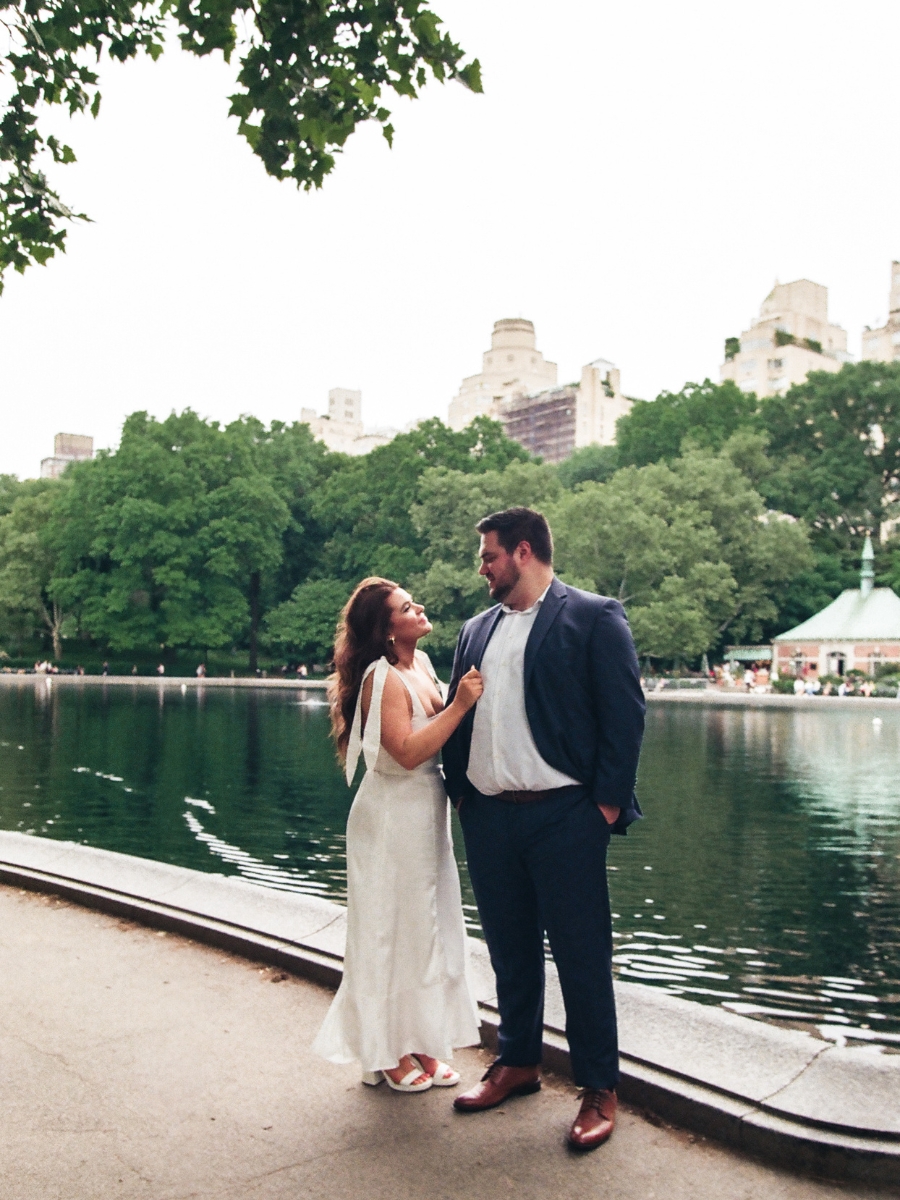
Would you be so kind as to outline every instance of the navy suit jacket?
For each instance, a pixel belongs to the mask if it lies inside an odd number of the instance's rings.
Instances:
[[[645,707],[636,652],[623,607],[618,601],[570,587],[554,577],[529,634],[524,657],[525,710],[538,753],[553,767],[586,785],[594,803],[618,807],[622,810],[612,832],[624,833],[629,823],[642,816],[634,791],[644,721]],[[448,697],[452,701],[460,676],[473,666],[480,668],[484,652],[501,614],[500,604],[465,622],[458,639]],[[448,792],[454,804],[475,791],[467,776],[475,709],[469,711],[444,747],[443,760]]]

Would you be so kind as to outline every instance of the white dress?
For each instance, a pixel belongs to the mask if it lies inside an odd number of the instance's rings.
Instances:
[[[480,1039],[478,1014],[466,977],[466,940],[457,867],[452,852],[449,804],[436,755],[412,771],[402,768],[381,745],[381,703],[385,679],[392,668],[383,657],[366,670],[375,675],[365,733],[361,739],[361,687],[348,746],[346,772],[351,782],[361,750],[368,768],[352,805],[347,824],[348,915],[343,980],[312,1048],[325,1059],[340,1063],[359,1061],[364,1072],[395,1068],[403,1054],[420,1052],[441,1060],[451,1059],[453,1048],[477,1044]],[[398,671],[412,698],[412,730],[421,729],[429,719],[417,694]]]

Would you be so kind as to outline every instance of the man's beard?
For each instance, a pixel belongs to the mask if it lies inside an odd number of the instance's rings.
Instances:
[[[491,593],[493,599],[501,603],[506,600],[520,579],[520,572],[515,571],[513,577],[501,583],[496,583]]]

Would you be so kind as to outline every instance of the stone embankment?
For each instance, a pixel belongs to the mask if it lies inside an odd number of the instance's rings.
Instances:
[[[635,984],[617,985],[621,1036],[623,1098],[680,1126],[788,1168],[880,1186],[894,1186],[900,1179],[900,1056],[865,1047],[840,1047],[800,1032],[772,1027]],[[334,988],[341,978],[346,913],[342,907],[320,899],[266,889],[231,877],[216,876],[102,850],[10,832],[0,832],[0,883],[45,892],[218,947]],[[544,1040],[546,1065],[564,1077],[569,1072],[562,1003],[556,974],[549,970]],[[497,1020],[493,977],[483,943],[472,940],[472,961],[486,1044],[494,1041]],[[725,1184],[718,1194],[788,1195],[787,1191],[740,1190],[728,1193]],[[431,1179],[430,1158],[424,1155],[422,1179]],[[658,1194],[675,1194],[661,1177]],[[68,1006],[71,997],[62,990],[55,1002]]]
[[[193,690],[207,688],[278,688],[324,690],[327,686],[326,680],[294,677],[229,677],[161,676],[46,674],[31,671],[27,673],[9,672],[0,672],[0,686],[11,686],[27,684],[33,686],[42,684],[46,687],[81,687],[130,686],[134,687]]]
[[[669,703],[713,707],[734,707],[780,709],[795,709],[813,712],[888,710],[900,711],[900,700],[891,697],[831,696],[816,696],[730,691],[711,687],[686,689],[666,688],[661,691],[649,690],[645,694],[648,703]]]

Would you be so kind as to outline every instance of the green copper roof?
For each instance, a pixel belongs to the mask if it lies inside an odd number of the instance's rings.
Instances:
[[[775,637],[774,642],[817,642],[837,640],[858,641],[900,641],[900,597],[890,588],[874,588],[867,593],[859,588],[846,590],[828,606],[798,626]]]

